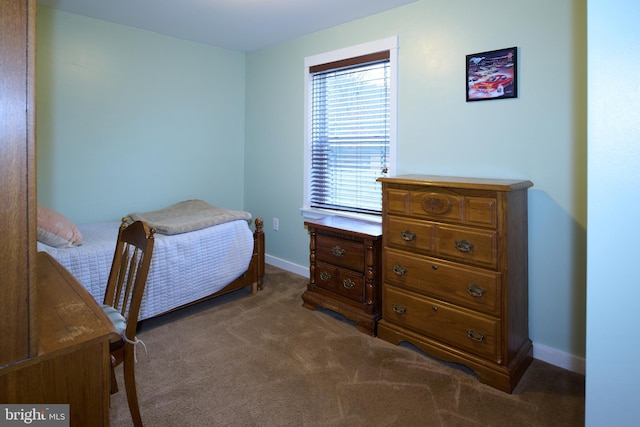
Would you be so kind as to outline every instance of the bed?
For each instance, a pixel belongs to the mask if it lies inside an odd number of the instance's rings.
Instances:
[[[157,211],[128,214],[122,221],[131,222],[140,218],[156,229],[154,250],[144,296],[138,320],[151,318],[229,292],[245,287],[251,287],[251,292],[255,293],[262,288],[264,273],[264,235],[262,218],[256,218],[252,222],[250,213],[219,208],[199,200],[188,200]],[[47,252],[65,267],[92,295],[98,302],[102,301],[113,257],[120,221],[115,221],[77,225],[69,224],[66,218],[44,207],[38,206],[38,251]],[[44,231],[46,212],[55,217],[52,221],[58,227],[53,231]],[[62,222],[73,229],[62,239],[58,238]],[[45,239],[47,233],[54,236],[57,240]]]

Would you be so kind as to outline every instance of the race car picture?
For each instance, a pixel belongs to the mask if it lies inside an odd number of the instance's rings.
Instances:
[[[466,102],[473,101],[506,98],[513,98],[517,97],[517,47],[479,53],[466,56]]]

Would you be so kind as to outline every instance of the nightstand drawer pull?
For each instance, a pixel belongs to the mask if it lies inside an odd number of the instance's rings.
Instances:
[[[399,304],[393,304],[392,307],[393,312],[394,312],[397,314],[405,314],[407,310],[406,307],[403,306]]]
[[[467,337],[472,340],[475,341],[480,342],[484,342],[485,338],[485,335],[477,331],[470,329],[467,332]]]
[[[392,269],[393,273],[398,276],[402,276],[406,274],[407,273],[407,269],[401,265],[397,264],[395,264]]]
[[[484,296],[486,290],[476,284],[471,284],[467,286],[467,291],[472,297],[476,297],[476,298]]]
[[[457,249],[462,252],[469,252],[473,250],[475,246],[471,243],[465,240],[456,240],[455,243],[456,249]]]
[[[348,289],[349,290],[354,289],[355,285],[355,284],[352,280],[348,279],[344,279],[342,282],[344,288]]]
[[[342,248],[340,246],[336,246],[331,249],[332,254],[338,258],[340,258],[344,256],[346,251]]]
[[[331,275],[328,273],[324,271],[323,270],[320,274],[320,276],[321,280],[326,281],[330,281],[331,279]]]
[[[401,238],[405,241],[414,241],[416,238],[416,234],[414,233],[409,230],[406,230],[401,232]]]

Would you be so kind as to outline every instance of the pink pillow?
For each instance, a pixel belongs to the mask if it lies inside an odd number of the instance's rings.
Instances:
[[[59,248],[74,247],[83,244],[83,237],[81,233],[74,224],[61,214],[49,208],[38,205],[37,218],[37,227],[38,241],[47,245]]]

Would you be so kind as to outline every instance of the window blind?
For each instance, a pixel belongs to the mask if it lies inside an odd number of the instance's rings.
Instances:
[[[312,89],[311,104],[311,150],[310,207],[356,212],[380,214],[382,209],[381,184],[375,180],[386,174],[390,143],[390,78],[389,51],[374,54],[310,68]]]

